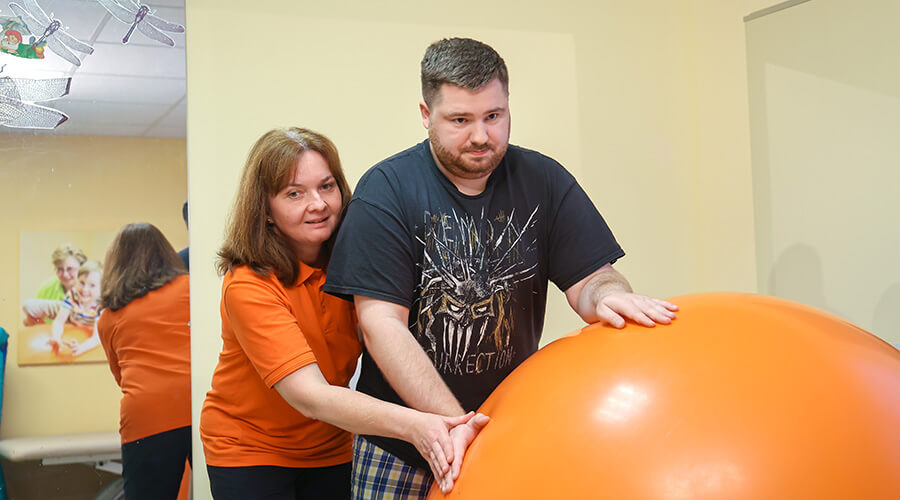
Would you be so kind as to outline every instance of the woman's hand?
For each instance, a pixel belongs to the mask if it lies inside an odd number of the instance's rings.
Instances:
[[[369,434],[402,439],[414,445],[419,453],[425,458],[442,491],[449,492],[459,471],[460,463],[466,448],[489,419],[483,415],[476,415],[471,412],[463,416],[448,417],[391,404],[341,386],[329,384],[315,362],[298,369],[274,384],[276,390],[286,402],[308,418],[321,420],[356,434]]]
[[[453,443],[450,436],[451,429],[463,426],[474,416],[471,412],[465,415],[454,417],[448,417],[427,413],[419,413],[415,423],[410,430],[408,441],[415,445],[420,454],[427,460],[435,479],[443,492],[447,493],[453,488],[453,479],[449,473],[451,469],[450,465],[455,460]]]

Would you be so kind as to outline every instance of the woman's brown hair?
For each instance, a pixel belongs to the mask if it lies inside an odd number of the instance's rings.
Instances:
[[[343,172],[336,147],[328,138],[321,134],[307,129],[293,127],[271,130],[258,139],[249,153],[226,231],[225,242],[218,253],[217,267],[220,276],[240,265],[246,265],[262,276],[274,274],[284,286],[292,286],[300,273],[296,255],[285,239],[267,221],[269,210],[269,198],[283,189],[293,177],[300,156],[307,151],[316,151],[324,157],[341,193],[342,199],[341,220],[350,201],[351,191]],[[323,247],[326,259],[330,254],[337,232],[338,227]]]
[[[183,263],[173,247],[159,229],[148,223],[133,223],[125,226],[117,233],[106,256],[104,266],[105,271],[101,281],[101,305],[114,311],[123,308],[132,301],[166,284],[176,277],[187,273]]]

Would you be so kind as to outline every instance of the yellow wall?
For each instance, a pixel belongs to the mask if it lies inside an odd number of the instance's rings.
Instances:
[[[10,334],[0,438],[116,430],[118,426],[120,393],[105,363],[68,366],[17,366],[17,326],[20,322],[20,233],[24,231],[72,231],[111,232],[129,222],[148,221],[157,225],[178,249],[187,245],[187,232],[181,219],[181,208],[187,190],[185,144],[184,139],[157,139],[1,134],[0,146],[3,156],[0,168],[0,230],[4,243],[0,250],[0,323]],[[48,254],[44,257],[46,278],[54,273]],[[88,255],[92,259],[102,259],[103,255]]]
[[[694,122],[694,166],[690,192],[695,203],[690,216],[696,228],[697,241],[692,242],[696,285],[696,291],[740,291],[753,292],[757,291],[752,181],[750,165],[749,123],[747,97],[747,62],[743,16],[778,3],[772,0],[693,0],[684,7],[692,11],[691,41],[692,97],[695,103]]]

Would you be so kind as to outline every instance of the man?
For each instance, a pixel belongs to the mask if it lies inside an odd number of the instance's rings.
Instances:
[[[633,294],[627,281],[611,265],[624,254],[593,204],[571,175],[555,161],[536,152],[509,145],[508,72],[502,59],[491,47],[472,39],[445,39],[430,45],[422,62],[423,101],[419,105],[429,139],[376,165],[362,177],[349,207],[330,262],[325,290],[346,297],[353,295],[365,346],[358,389],[376,397],[438,414],[453,415],[476,409],[509,373],[537,349],[543,323],[548,279],[564,291],[571,306],[586,321],[623,327],[627,318],[645,326],[671,322],[677,307],[667,302]],[[430,480],[426,463],[411,446],[391,440],[363,435],[354,441],[354,498],[425,498]],[[452,475],[456,476],[465,447],[477,431],[466,424],[450,431],[456,446]]]
[[[184,264],[185,268],[189,271],[190,266],[189,261],[189,247],[186,247],[178,252],[178,254]],[[189,208],[188,201],[185,201],[182,207],[182,214],[185,225],[189,231]]]

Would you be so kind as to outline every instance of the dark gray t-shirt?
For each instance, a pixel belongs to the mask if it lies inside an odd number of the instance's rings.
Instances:
[[[511,145],[497,169],[492,173],[483,192],[475,196],[464,195],[437,169],[427,140],[374,166],[360,179],[340,231],[328,268],[325,291],[351,300],[355,294],[395,303],[410,308],[409,325],[412,333],[465,410],[476,410],[499,383],[518,365],[537,350],[544,319],[548,279],[564,290],[624,254],[600,214],[575,180],[559,163],[537,152]],[[365,348],[358,390],[383,400],[406,405],[390,386]],[[413,465],[427,469],[427,464],[410,444],[391,439],[367,436],[371,441]]]

